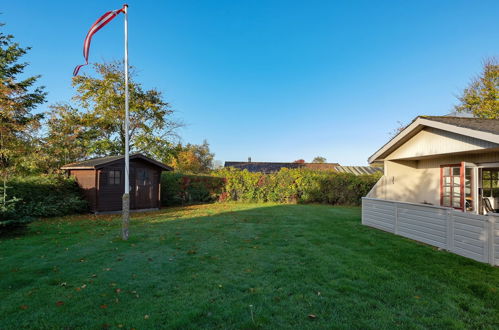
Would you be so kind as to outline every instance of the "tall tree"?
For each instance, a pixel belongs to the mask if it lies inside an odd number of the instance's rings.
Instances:
[[[497,58],[489,58],[484,63],[482,73],[477,77],[473,79],[468,87],[464,89],[463,94],[458,97],[460,103],[454,108],[459,112],[465,112],[473,114],[474,117],[499,119],[499,63]]]
[[[101,133],[91,122],[90,116],[67,104],[57,104],[51,106],[48,119],[46,125],[48,132],[44,140],[44,152],[39,156],[45,156],[40,166],[44,172],[49,172],[58,170],[62,165],[86,158],[93,142],[98,139]]]
[[[201,145],[189,144],[183,146],[179,144],[176,148],[176,152],[170,164],[176,171],[187,173],[206,173],[214,168],[214,153],[210,152],[209,143],[205,139]]]
[[[327,159],[324,157],[320,156],[316,156],[312,161],[312,163],[326,163]]]
[[[121,63],[117,62],[102,64],[93,64],[98,77],[86,75],[73,77],[73,85],[76,90],[76,94],[73,98],[74,104],[64,103],[53,106],[50,113],[51,120],[54,124],[49,124],[49,130],[47,140],[57,148],[61,148],[71,160],[77,160],[84,157],[124,154],[125,144],[124,115],[124,75]],[[155,89],[144,90],[140,83],[134,80],[135,76],[132,69],[131,77],[129,81],[130,105],[130,128],[129,132],[131,153],[138,152],[146,154],[163,161],[169,158],[173,146],[172,142],[177,137],[176,130],[183,125],[173,118],[174,112],[169,105],[163,98],[162,93]],[[65,131],[70,134],[71,140],[66,142],[60,131]],[[77,146],[76,150],[71,150],[72,146]]]
[[[20,78],[28,65],[26,62],[21,62],[21,58],[29,51],[29,47],[24,48],[14,41],[14,36],[0,32],[0,169],[1,175],[5,179],[8,175],[22,173],[31,169],[33,164],[31,155],[36,143],[36,133],[43,115],[31,113],[34,109],[45,101],[46,94],[41,86],[35,86],[40,76],[38,75],[25,78]]]

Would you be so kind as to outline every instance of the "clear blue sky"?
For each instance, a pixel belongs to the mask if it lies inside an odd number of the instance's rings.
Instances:
[[[389,132],[397,126],[397,121],[408,122],[419,114],[438,115],[449,113],[456,102],[455,97],[481,69],[482,59],[499,54],[499,1],[274,1],[268,0],[224,1],[183,1],[129,1],[130,61],[139,71],[139,80],[147,87],[157,87],[178,112],[178,117],[189,125],[181,131],[183,142],[200,143],[207,138],[218,160],[244,160],[250,155],[254,161],[291,161],[301,158],[309,161],[317,154],[344,165],[365,165],[367,157],[387,141]],[[3,1],[0,20],[8,24],[2,29],[15,35],[17,41],[32,48],[28,57],[30,74],[40,74],[49,94],[48,103],[38,109],[43,112],[50,103],[68,100],[73,92],[70,85],[71,73],[75,65],[83,63],[82,42],[89,27],[104,11],[121,8],[123,1]],[[122,59],[123,23],[120,17],[98,32],[93,40],[90,61]]]

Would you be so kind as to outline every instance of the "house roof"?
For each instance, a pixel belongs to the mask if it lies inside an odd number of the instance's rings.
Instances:
[[[424,118],[430,120],[442,123],[448,124],[459,127],[467,128],[484,132],[487,132],[499,135],[499,120],[495,119],[487,119],[468,117],[460,117],[438,116],[422,116],[419,118]]]
[[[414,120],[395,136],[391,139],[368,159],[369,163],[383,161],[385,157],[426,127],[431,127],[491,142],[499,144],[499,119],[487,119],[463,117],[441,116],[417,116]]]
[[[124,159],[124,155],[118,155],[114,156],[111,156],[95,158],[83,161],[67,164],[60,168],[64,170],[77,169],[96,169],[101,168],[111,163]],[[142,154],[138,153],[136,154],[130,155],[130,160],[137,159],[141,159],[152,164],[161,168],[167,171],[172,171],[173,168],[146,156]]]
[[[336,171],[343,173],[349,173],[357,175],[372,174],[376,173],[377,172],[381,172],[384,170],[381,168],[369,166],[337,166],[335,167]]]
[[[232,167],[244,170],[245,169],[251,172],[255,172],[270,173],[277,172],[283,168],[293,169],[298,168],[307,168],[321,170],[334,170],[336,166],[340,165],[337,163],[302,163],[280,162],[248,162],[226,161],[223,167]]]

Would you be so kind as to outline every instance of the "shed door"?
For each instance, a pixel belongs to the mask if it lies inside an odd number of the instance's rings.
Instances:
[[[152,178],[153,172],[149,169],[140,167],[135,169],[135,202],[134,208],[139,209],[152,208],[157,206],[152,204],[154,204],[153,193],[153,182]]]

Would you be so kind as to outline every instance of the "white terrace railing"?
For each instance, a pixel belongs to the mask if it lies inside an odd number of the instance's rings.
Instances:
[[[457,211],[451,208],[421,204],[384,200],[364,197],[362,201],[362,224],[432,245],[475,260],[493,265],[499,265],[499,214],[485,216]]]

